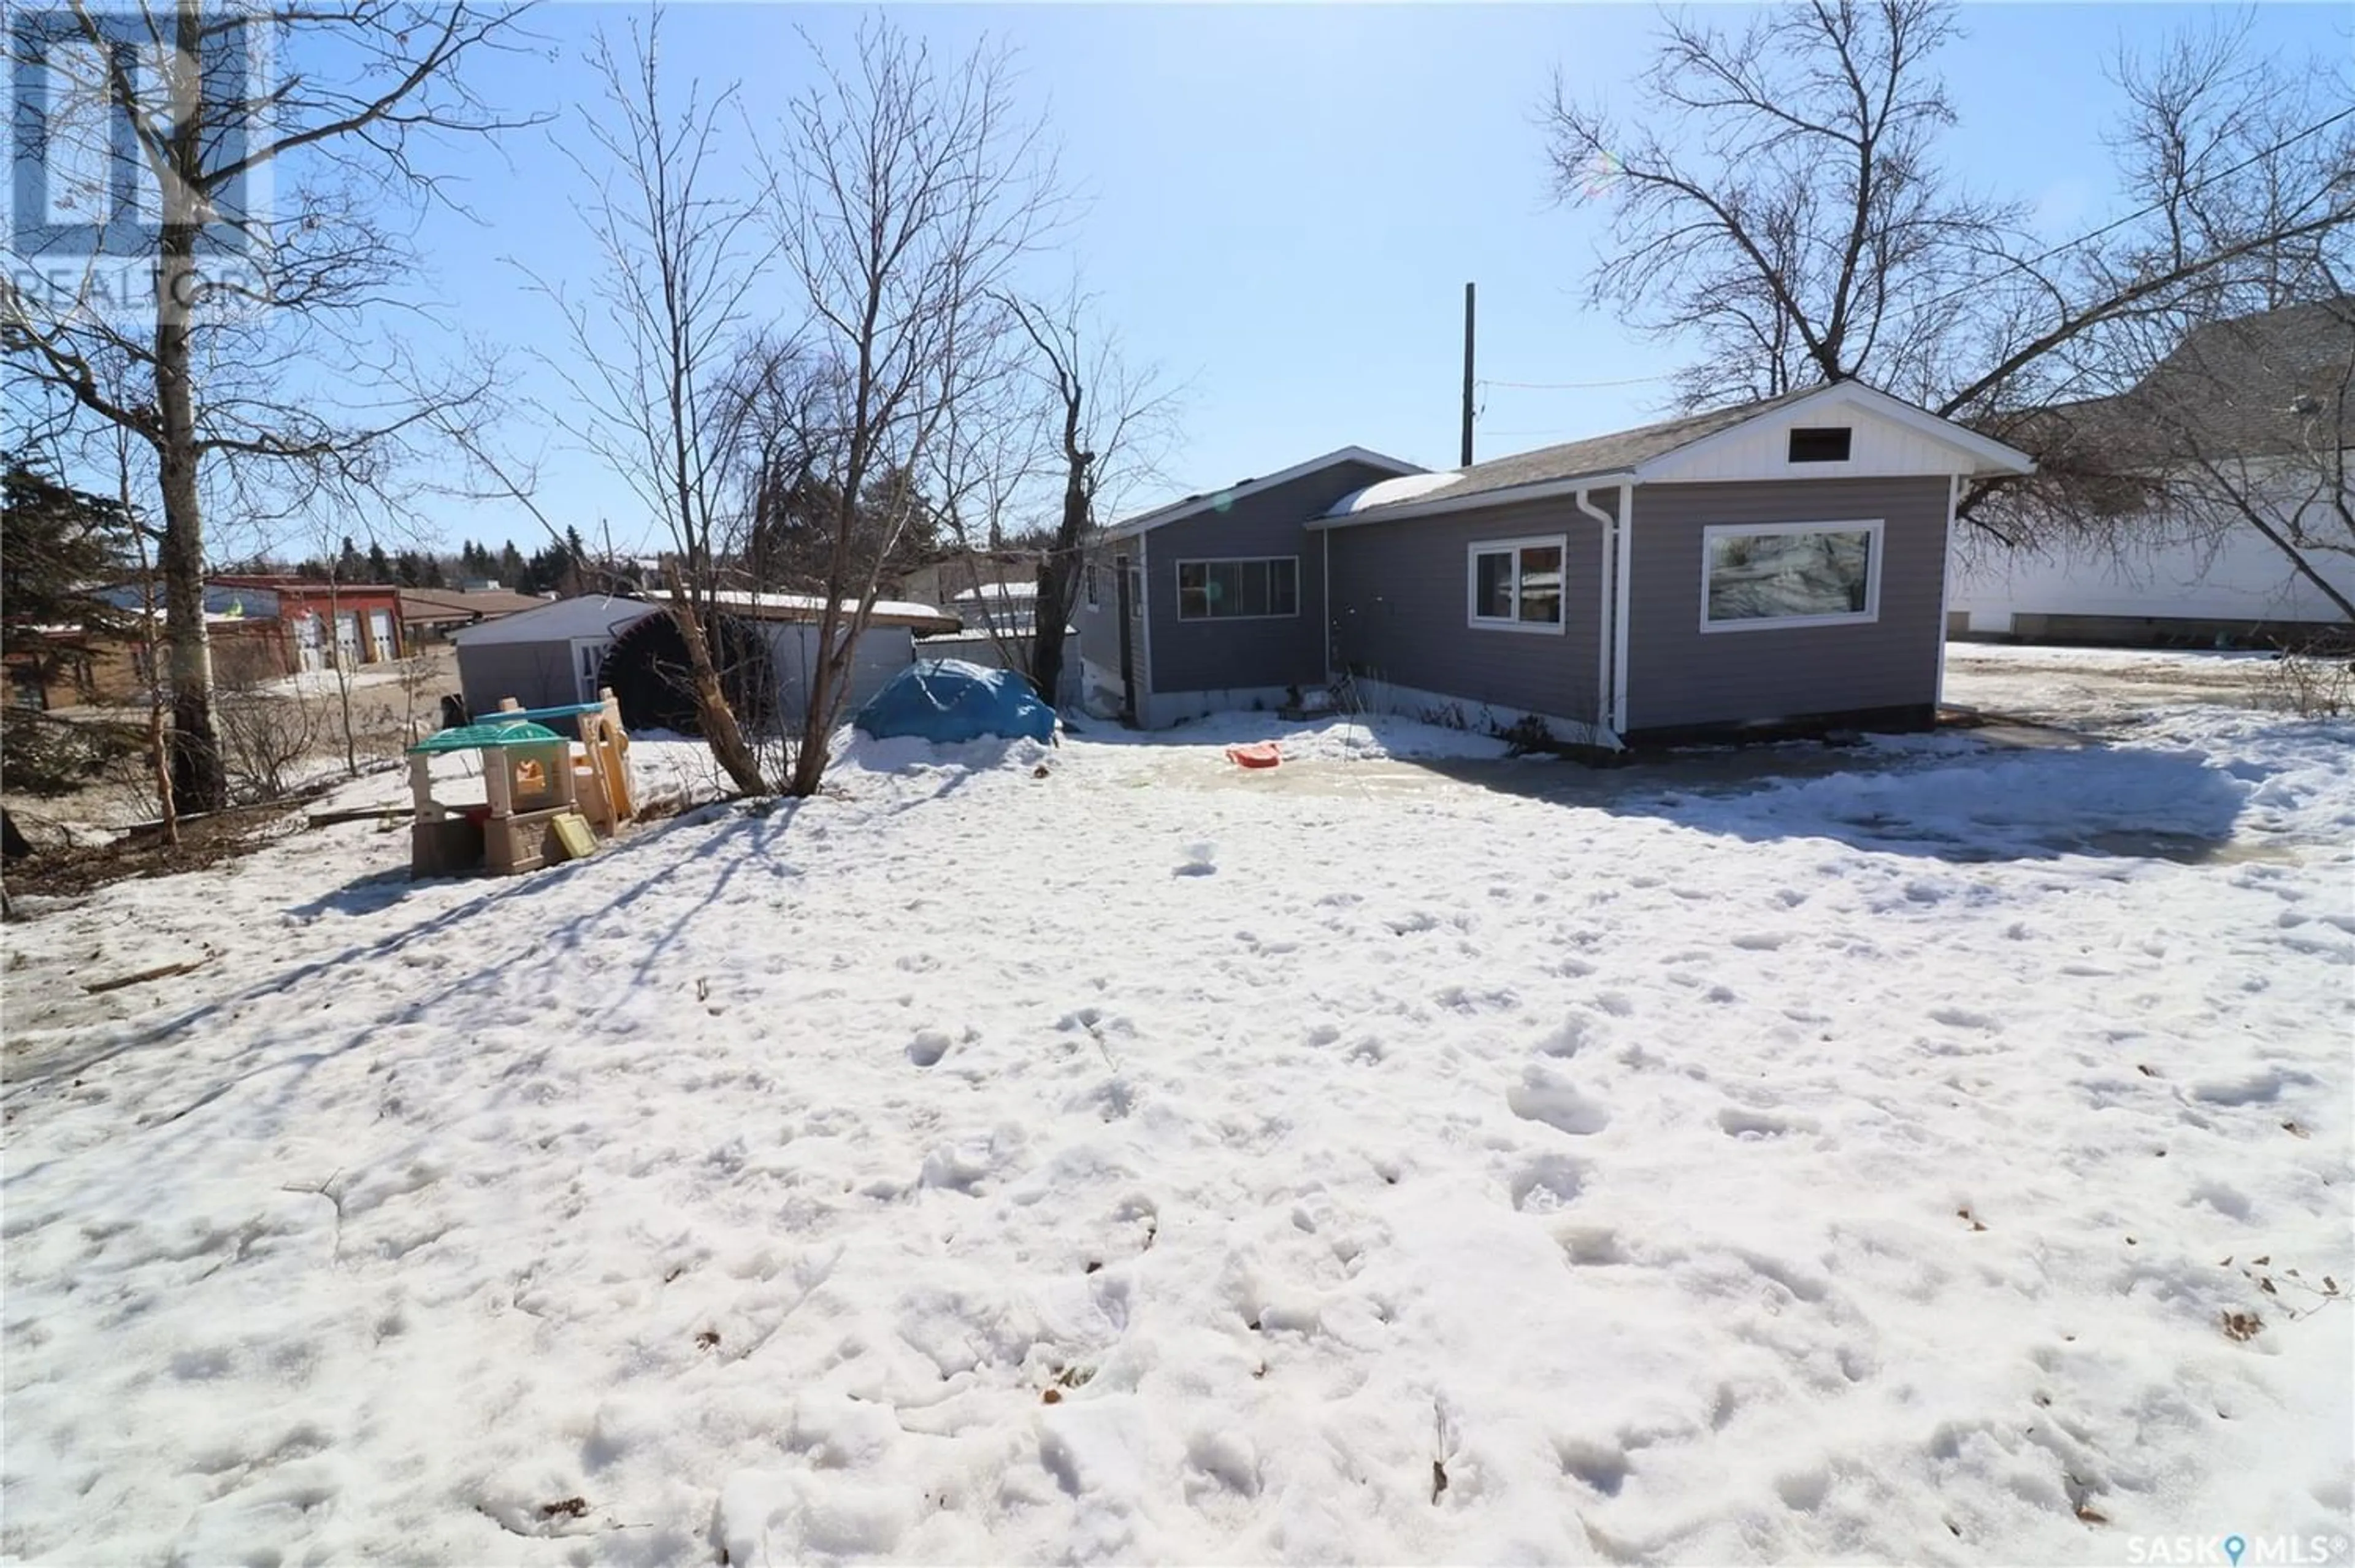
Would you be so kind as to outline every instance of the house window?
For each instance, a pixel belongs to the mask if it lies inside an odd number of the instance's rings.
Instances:
[[[1298,567],[1295,556],[1252,560],[1182,561],[1178,564],[1179,620],[1295,617],[1298,612]]]
[[[1092,562],[1083,568],[1084,594],[1086,606],[1092,610],[1098,608],[1100,603],[1099,568]]]
[[[1468,621],[1474,627],[1559,634],[1564,627],[1563,597],[1567,537],[1558,536],[1481,542],[1469,546]]]
[[[1883,526],[1881,520],[1764,526],[1719,524],[1703,529],[1701,630],[1706,632],[1865,624],[1877,621]]]
[[[1845,463],[1850,459],[1852,432],[1849,427],[1795,427],[1788,432],[1788,462],[1795,464],[1823,463]]]
[[[1143,616],[1145,598],[1145,578],[1141,568],[1130,567],[1125,569],[1129,596],[1129,614],[1131,619],[1141,620]]]

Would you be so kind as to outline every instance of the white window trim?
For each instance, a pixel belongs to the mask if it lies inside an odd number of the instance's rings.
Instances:
[[[1885,519],[1870,518],[1765,524],[1723,524],[1704,526],[1700,554],[1699,629],[1702,634],[1745,633],[1875,624],[1878,620],[1883,568]],[[1870,535],[1865,608],[1861,611],[1821,615],[1747,618],[1715,623],[1709,616],[1710,573],[1713,541],[1721,537],[1755,537],[1864,531]]]
[[[1467,625],[1474,629],[1555,635],[1565,635],[1568,625],[1569,557],[1566,534],[1474,541],[1466,546],[1465,599]],[[1560,549],[1563,580],[1559,619],[1551,623],[1521,621],[1518,618],[1520,600],[1519,554],[1524,549],[1547,548]],[[1513,617],[1485,617],[1478,613],[1477,559],[1483,555],[1511,552],[1514,561],[1512,575]]]
[[[1087,562],[1082,567],[1084,589],[1084,600],[1086,608],[1092,611],[1100,609],[1100,594],[1097,562]]]
[[[1303,593],[1298,556],[1181,558],[1175,563],[1178,613],[1178,621],[1190,624],[1298,619]],[[1295,569],[1295,608],[1288,613],[1256,615],[1212,615],[1187,616],[1183,611],[1184,601],[1183,574],[1188,566],[1236,565],[1290,560]]]

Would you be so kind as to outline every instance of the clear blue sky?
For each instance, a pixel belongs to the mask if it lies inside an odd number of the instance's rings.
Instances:
[[[1636,423],[1660,408],[1662,381],[1569,391],[1516,389],[1495,382],[1612,381],[1659,377],[1678,361],[1675,347],[1639,340],[1581,298],[1599,214],[1552,203],[1537,111],[1555,66],[1630,110],[1621,82],[1640,66],[1657,16],[1648,5],[1419,5],[898,7],[893,19],[947,50],[991,35],[1017,48],[1028,92],[1050,117],[1068,178],[1090,198],[1062,255],[1040,259],[1043,283],[1076,269],[1136,358],[1188,387],[1159,496],[1217,485],[1352,442],[1437,467],[1456,459],[1462,283],[1479,283],[1483,456]],[[1963,119],[1946,144],[1954,165],[1972,183],[2034,203],[2054,239],[2100,222],[2119,209],[2102,131],[2118,107],[2104,68],[2122,39],[2153,42],[2211,14],[2196,6],[2012,5],[1966,10],[1967,37],[1940,57]],[[485,227],[437,216],[422,233],[446,321],[506,347],[520,369],[530,348],[561,347],[551,315],[511,263],[559,278],[589,267],[572,203],[579,181],[549,137],[578,133],[571,121],[455,155]],[[666,75],[739,82],[754,127],[771,125],[808,63],[794,27],[845,51],[861,12],[828,6],[702,3],[669,12]],[[477,79],[495,102],[546,111],[591,100],[581,49],[596,27],[624,27],[634,7],[570,5],[538,13],[541,57],[502,60]],[[625,491],[582,455],[545,448],[543,505],[558,518],[628,542],[645,528]],[[2348,57],[2348,14],[2339,6],[2269,5],[2254,14],[2259,42],[2297,56]],[[510,538],[531,549],[538,530],[514,508],[450,505],[440,515],[443,537]],[[560,396],[546,372],[528,371],[516,391]],[[508,439],[525,450],[546,439],[519,427]]]

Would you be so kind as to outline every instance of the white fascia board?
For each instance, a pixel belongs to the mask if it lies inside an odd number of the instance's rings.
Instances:
[[[1313,532],[1497,507],[1530,500],[1573,497],[1582,492],[1637,482],[1636,472],[1622,469],[1482,492],[1459,497],[1402,503],[1372,508],[1340,517],[1309,519],[1303,526]]]
[[[1419,465],[1356,445],[1348,445],[1274,473],[1173,503],[1112,525],[1098,539],[1106,542],[1131,538],[1215,506],[1223,497],[1229,501],[1300,478],[1339,463],[1353,461],[1389,469],[1396,475],[1429,472]]]

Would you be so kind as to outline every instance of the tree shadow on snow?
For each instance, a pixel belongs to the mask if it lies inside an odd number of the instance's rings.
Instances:
[[[1800,744],[1675,754],[1609,770],[1437,760],[1418,764],[1462,782],[1629,816],[1655,817],[1693,830],[1751,841],[1827,838],[1862,850],[1970,863],[2087,855],[2196,863],[2247,853],[2232,840],[2250,784],[2190,751],[2089,744],[2017,748],[1939,737],[1882,748],[1840,748]]]
[[[794,880],[800,873],[769,859],[801,803],[778,802],[766,811],[746,812],[727,805],[704,806],[622,839],[596,856],[517,877],[485,880],[480,893],[375,938],[300,964],[84,1052],[48,1059],[29,1072],[10,1074],[7,1088],[13,1095],[72,1077],[137,1049],[177,1039],[252,1003],[333,976],[343,966],[390,956],[421,941],[485,916],[528,935],[507,957],[482,965],[350,1027],[339,1039],[306,1032],[298,1042],[310,1049],[233,1072],[166,1115],[143,1119],[143,1125],[174,1122],[254,1078],[293,1068],[297,1076],[368,1042],[379,1029],[421,1021],[435,1009],[462,997],[506,987],[541,996],[561,982],[591,928],[631,913],[652,891],[678,882],[698,862],[722,859],[708,889],[656,930],[651,930],[630,980],[642,985],[657,976],[663,958],[700,912],[713,904],[746,865],[759,866],[775,878]],[[448,879],[412,883],[405,871],[370,873],[290,909],[290,913],[370,915],[392,908],[418,889],[450,885]],[[557,915],[531,906],[561,891],[582,892],[579,878],[601,879],[643,873],[605,897]],[[276,1031],[255,1038],[237,1054],[246,1060],[294,1041]],[[708,830],[684,856],[666,841],[698,827]]]

